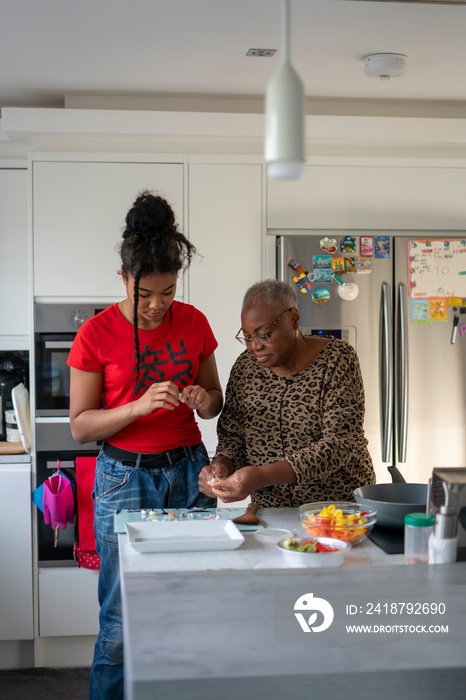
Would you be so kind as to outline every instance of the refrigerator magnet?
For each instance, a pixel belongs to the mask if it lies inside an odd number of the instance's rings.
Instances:
[[[320,240],[320,248],[326,253],[330,254],[334,254],[337,250],[337,239],[325,237]]]
[[[330,294],[328,290],[324,288],[316,288],[312,294],[312,299],[314,303],[321,305],[325,304],[330,298]]]
[[[345,273],[356,273],[355,258],[352,257],[350,258],[345,258]]]
[[[354,238],[350,236],[345,236],[342,240],[340,244],[340,251],[343,252],[355,252],[356,250],[356,243]]]
[[[447,321],[447,308],[446,299],[440,298],[430,298],[429,301],[430,321]]]
[[[332,260],[332,272],[336,274],[344,274],[345,272],[345,265],[344,258],[342,257],[333,257]]]
[[[374,258],[390,258],[390,236],[374,236]]]
[[[322,269],[314,268],[313,275],[314,273],[314,280],[316,283],[322,283],[326,284],[332,282],[332,272],[330,268]]]
[[[303,272],[298,275],[293,277],[293,281],[297,284],[299,288],[302,293],[307,293],[311,291],[311,286],[308,275],[304,274]]]
[[[316,271],[316,269],[326,269],[331,271],[332,265],[332,259],[330,255],[313,255],[313,270]]]
[[[370,273],[372,270],[372,260],[369,258],[359,257],[355,257],[355,265],[356,273]]]
[[[427,299],[423,300],[415,300],[411,299],[411,322],[413,323],[426,322],[430,320],[429,307],[429,303]]]
[[[360,256],[365,257],[372,257],[374,252],[374,240],[372,236],[361,236],[360,241]]]
[[[290,259],[288,263],[289,267],[294,270],[298,273],[302,273],[306,274],[306,272],[307,272],[299,262],[293,259]]]

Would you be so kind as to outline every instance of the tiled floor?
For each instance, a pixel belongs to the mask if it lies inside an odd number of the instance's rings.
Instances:
[[[67,668],[63,669],[41,668],[34,669],[0,670],[0,699],[9,700],[88,700],[89,668]]]

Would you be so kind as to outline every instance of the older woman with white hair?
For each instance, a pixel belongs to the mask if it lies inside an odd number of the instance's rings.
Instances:
[[[363,428],[364,414],[364,391],[358,358],[353,347],[344,341],[329,337],[305,336],[300,330],[296,291],[286,283],[274,280],[267,280],[253,285],[245,293],[241,314],[241,328],[236,337],[246,348],[232,368],[226,392],[225,406],[218,422],[218,446],[211,465],[205,466],[200,475],[200,490],[207,495],[215,496],[228,503],[251,496],[252,501],[266,507],[295,507],[311,501],[353,500],[353,489],[375,482],[375,475]]]

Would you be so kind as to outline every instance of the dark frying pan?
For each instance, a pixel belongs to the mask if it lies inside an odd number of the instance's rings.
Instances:
[[[369,485],[357,488],[353,493],[356,502],[363,506],[370,507],[377,511],[377,526],[397,528],[404,528],[404,516],[409,513],[416,512],[426,512],[428,488],[427,484],[416,484],[406,483],[400,473],[393,467],[388,467],[395,483]]]

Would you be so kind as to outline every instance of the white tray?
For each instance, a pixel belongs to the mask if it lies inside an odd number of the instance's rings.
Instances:
[[[139,553],[162,552],[200,551],[215,550],[230,550],[238,548],[244,541],[244,537],[233,522],[229,520],[184,521],[162,521],[131,523],[126,523],[125,527],[128,537],[128,541],[132,548]]]

